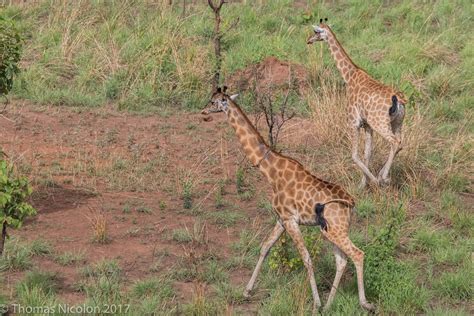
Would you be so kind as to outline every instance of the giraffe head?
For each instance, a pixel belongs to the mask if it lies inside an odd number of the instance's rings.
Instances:
[[[313,25],[313,28],[314,34],[308,38],[307,43],[308,44],[313,44],[314,42],[321,41],[326,41],[328,40],[329,28],[327,24],[325,23],[329,19],[325,18],[323,23],[323,19],[320,19],[320,24],[318,25]]]
[[[227,87],[225,86],[222,88],[218,87],[216,92],[212,95],[211,99],[205,109],[203,109],[201,113],[204,114],[223,112],[227,114],[230,102],[233,101],[237,98],[238,94],[235,94],[230,96],[226,94]]]

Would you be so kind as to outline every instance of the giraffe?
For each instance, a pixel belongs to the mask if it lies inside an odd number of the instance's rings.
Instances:
[[[285,230],[296,246],[307,271],[312,292],[314,314],[321,305],[316,284],[312,262],[298,225],[320,226],[323,236],[334,245],[334,254],[336,261],[336,275],[324,309],[328,309],[333,300],[342,275],[345,269],[348,256],[354,262],[356,269],[360,306],[371,311],[375,307],[366,301],[363,279],[363,265],[364,253],[353,244],[348,235],[351,215],[355,205],[354,200],[341,186],[327,182],[316,177],[306,170],[298,161],[275,152],[267,144],[235,101],[237,95],[228,96],[225,89],[219,88],[213,95],[209,104],[201,113],[205,114],[224,112],[229,123],[233,127],[247,157],[251,164],[259,169],[267,179],[273,189],[272,207],[278,218],[277,222],[272,231],[262,245],[258,261],[244,292],[244,297],[249,297],[263,263],[271,248]]]
[[[337,39],[334,33],[328,25],[321,18],[319,26],[313,26],[314,34],[307,41],[307,45],[319,41],[324,41],[328,43],[331,54],[341,75],[347,86],[349,104],[347,109],[351,131],[352,153],[352,158],[356,164],[364,173],[359,187],[364,188],[369,180],[377,185],[390,183],[389,172],[396,154],[401,150],[401,132],[405,111],[406,101],[402,93],[375,80],[353,62]],[[387,160],[376,178],[369,169],[369,165],[372,151],[372,139],[374,130],[390,143],[390,150]],[[358,151],[360,128],[364,128],[365,136],[364,161],[360,160]]]

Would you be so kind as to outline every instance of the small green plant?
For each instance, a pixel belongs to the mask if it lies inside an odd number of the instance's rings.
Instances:
[[[458,300],[462,300],[469,301],[472,299],[474,290],[473,286],[474,270],[472,267],[463,268],[456,272],[446,272],[441,275],[435,283],[435,291],[442,297],[447,297]]]
[[[215,204],[216,208],[221,208],[226,205],[223,197],[225,193],[225,181],[221,179],[221,180],[218,181],[217,185],[217,189],[215,195]]]
[[[0,271],[19,271],[27,269],[31,266],[31,255],[32,257],[31,249],[22,243],[17,240],[12,238],[6,244],[4,256],[0,257]]]
[[[246,178],[246,173],[244,169],[239,167],[237,170],[236,175],[236,184],[237,192],[239,196],[242,201],[247,201],[252,199],[255,195],[255,188],[250,184],[249,184],[247,179]]]
[[[73,265],[79,263],[85,262],[85,253],[82,251],[67,251],[55,257],[56,262],[64,266]]]
[[[182,190],[183,208],[186,209],[191,209],[192,207],[192,191],[193,187],[192,182],[188,181],[186,181],[183,183]]]
[[[31,289],[35,287],[39,288],[47,295],[55,293],[58,287],[58,282],[56,274],[51,272],[31,271],[26,274],[25,278],[18,286],[18,288],[25,287]]]
[[[166,299],[172,298],[174,295],[174,290],[171,283],[167,280],[153,279],[138,281],[133,285],[132,292],[133,296],[138,299],[141,299],[153,297],[161,300]]]
[[[234,225],[240,220],[244,218],[244,214],[234,211],[226,210],[222,210],[220,211],[216,211],[208,215],[212,220],[215,224],[221,227],[230,227]]]
[[[19,32],[12,21],[0,16],[0,95],[6,95],[12,89],[13,83],[13,77],[19,72],[18,63],[20,59],[22,46],[22,40]]]
[[[141,205],[137,207],[136,211],[140,213],[148,214],[152,214],[153,213],[152,209],[148,207],[145,205]]]
[[[31,205],[26,202],[32,191],[27,179],[24,177],[17,177],[14,175],[13,166],[8,163],[4,160],[0,160],[0,224],[2,228],[0,243],[0,257],[3,253],[5,241],[7,237],[7,227],[16,228],[16,229],[21,227],[25,218],[36,214],[36,210]]]
[[[165,201],[161,201],[160,200],[159,205],[160,210],[165,210],[167,206]]]
[[[53,248],[49,242],[42,239],[38,239],[33,241],[30,245],[31,253],[33,255],[46,256],[50,255],[53,251]]]
[[[85,267],[80,273],[85,277],[83,288],[86,294],[90,305],[99,306],[105,306],[102,304],[123,304],[123,296],[120,290],[122,278],[121,269],[116,261],[108,261],[104,260],[92,266]]]
[[[179,243],[187,243],[192,241],[192,237],[190,233],[187,229],[174,229],[172,233],[172,239],[175,241]]]
[[[239,167],[236,172],[236,183],[237,193],[239,194],[243,194],[245,191],[246,184],[245,183],[245,173],[243,168]]]

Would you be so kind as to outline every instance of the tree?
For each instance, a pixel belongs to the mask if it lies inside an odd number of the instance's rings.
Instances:
[[[22,41],[20,34],[13,22],[0,16],[0,95],[5,97],[12,88],[13,84],[13,78],[19,71],[18,64],[21,55]]]
[[[214,45],[215,61],[214,74],[212,82],[212,91],[216,91],[219,85],[221,69],[222,62],[221,49],[221,42],[223,35],[230,29],[237,25],[239,19],[234,20],[233,22],[225,32],[221,32],[220,28],[221,22],[220,10],[225,2],[224,0],[219,0],[218,4],[214,3],[214,0],[208,0],[208,3],[211,9],[213,10],[215,18],[214,31]]]
[[[16,229],[21,227],[25,218],[36,214],[36,210],[27,202],[27,199],[30,195],[32,191],[27,179],[24,177],[15,177],[13,170],[13,166],[4,160],[0,160],[0,225],[2,229],[0,243],[0,257],[3,253],[5,241],[7,237],[7,227],[15,228]]]
[[[251,93],[255,99],[256,107],[255,109],[256,115],[255,125],[257,125],[259,120],[263,116],[268,129],[268,139],[271,149],[276,150],[281,130],[282,130],[283,126],[295,116],[294,105],[292,107],[292,100],[291,95],[298,95],[298,85],[297,80],[290,75],[288,84],[281,88],[286,91],[282,97],[278,98],[277,88],[271,84],[267,84],[267,87],[262,87],[261,79],[261,73],[255,68],[253,68],[254,78],[251,88]]]

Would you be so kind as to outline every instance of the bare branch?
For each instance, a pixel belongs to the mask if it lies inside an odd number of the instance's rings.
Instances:
[[[220,0],[220,3],[217,5],[216,6],[213,0],[208,0],[208,3],[209,5],[215,13],[218,13],[223,5],[225,3],[227,3],[223,0]]]
[[[227,28],[224,32],[222,32],[220,36],[222,37],[224,33],[225,34],[226,33],[230,30],[236,27],[240,21],[240,19],[238,16]]]

